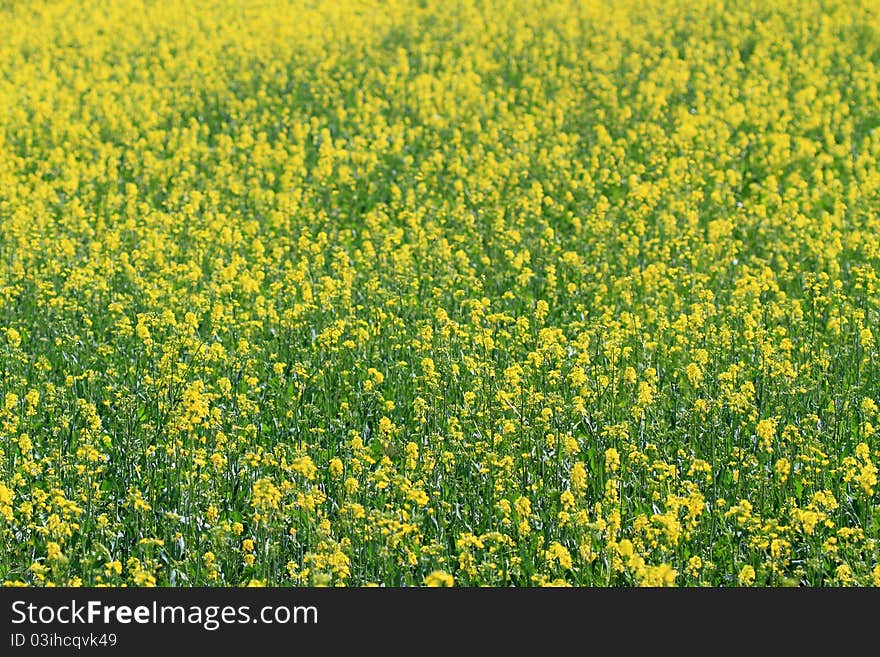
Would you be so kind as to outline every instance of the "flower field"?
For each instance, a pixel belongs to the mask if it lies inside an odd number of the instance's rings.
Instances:
[[[7,585],[348,586],[880,586],[880,8],[873,0],[611,0],[61,1],[0,1],[0,580]]]

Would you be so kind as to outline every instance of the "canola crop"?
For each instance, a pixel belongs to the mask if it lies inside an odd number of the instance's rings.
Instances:
[[[880,585],[880,345],[880,9],[870,0],[671,0],[578,2],[565,0],[114,1],[6,1],[0,7],[0,576],[5,585],[865,586]]]

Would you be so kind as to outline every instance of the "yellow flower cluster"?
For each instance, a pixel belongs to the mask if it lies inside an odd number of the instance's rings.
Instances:
[[[872,0],[624,0],[575,3],[562,0],[157,1],[37,0],[0,4],[0,581],[10,585],[624,585],[653,586],[880,585],[880,387],[880,62],[880,17]]]

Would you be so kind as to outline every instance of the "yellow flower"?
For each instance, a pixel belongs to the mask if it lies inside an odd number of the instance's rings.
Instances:
[[[514,508],[519,516],[526,519],[531,516],[532,508],[531,502],[528,498],[521,496],[514,501]]]
[[[547,315],[549,311],[549,305],[544,299],[539,299],[536,304],[535,316],[538,321],[542,321]]]
[[[383,416],[379,422],[379,431],[382,436],[387,438],[391,436],[395,431],[395,427],[392,421],[387,416]]]
[[[843,586],[851,586],[856,582],[852,568],[846,564],[841,564],[836,568],[835,573],[838,580]]]
[[[787,479],[791,471],[791,464],[788,459],[783,457],[777,460],[775,464],[774,469],[780,481],[780,482],[784,483]]]
[[[3,483],[0,481],[0,513],[7,521],[11,521],[13,518],[13,491]]]
[[[554,541],[549,546],[546,552],[546,557],[549,562],[557,562],[559,566],[566,570],[571,570],[573,566],[573,563],[571,555],[567,548],[562,545],[558,542]]]
[[[754,582],[756,577],[756,573],[754,568],[750,565],[745,565],[740,571],[738,576],[738,580],[741,586],[751,586]]]
[[[454,586],[454,580],[453,576],[443,571],[435,570],[426,576],[423,582],[426,587],[450,587]]]
[[[703,374],[699,364],[692,362],[686,368],[686,375],[691,383],[695,388],[699,388],[703,380]]]
[[[11,347],[15,348],[19,346],[21,342],[21,337],[19,332],[15,329],[10,327],[6,329],[6,337],[7,341]]]
[[[776,437],[777,423],[775,419],[763,419],[756,425],[756,432],[760,441],[761,447],[766,450],[771,450],[771,446]]]
[[[293,460],[290,467],[293,471],[309,480],[313,480],[317,472],[317,468],[310,456],[306,455]]]
[[[52,562],[56,562],[62,560],[64,556],[58,543],[51,541],[47,543],[47,561]]]
[[[278,508],[281,498],[281,491],[267,478],[261,478],[254,483],[252,490],[252,506],[259,511],[270,511]]]
[[[571,482],[574,492],[579,495],[583,493],[586,489],[587,483],[587,474],[585,466],[581,462],[577,462],[572,466],[571,473]]]
[[[618,450],[615,448],[608,448],[605,452],[605,461],[606,469],[611,473],[616,472],[620,466],[620,456]]]
[[[209,522],[214,523],[218,519],[219,515],[219,510],[215,505],[210,505],[206,512],[206,518]]]

